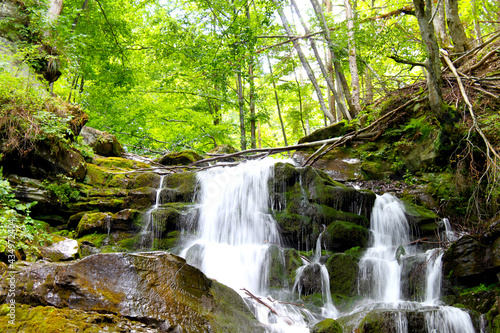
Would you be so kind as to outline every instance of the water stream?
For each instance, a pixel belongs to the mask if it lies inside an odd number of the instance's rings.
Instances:
[[[441,286],[441,259],[444,251],[433,249],[424,254],[419,252],[416,246],[411,245],[410,228],[405,216],[404,205],[394,197],[388,194],[377,197],[372,213],[370,244],[359,264],[359,278],[360,292],[365,298],[348,313],[340,313],[333,304],[330,292],[328,270],[320,263],[321,251],[321,234],[317,241],[314,256],[298,269],[295,287],[277,292],[269,289],[270,249],[273,245],[281,247],[282,243],[277,224],[270,211],[268,180],[273,177],[275,159],[266,159],[259,161],[249,161],[234,167],[216,167],[197,173],[199,185],[196,199],[199,211],[199,217],[195,238],[190,240],[179,254],[190,264],[199,268],[208,276],[234,289],[243,297],[259,321],[265,325],[268,332],[309,332],[310,327],[324,318],[337,318],[377,310],[396,312],[394,327],[398,333],[408,333],[411,323],[408,319],[409,313],[417,312],[423,314],[420,321],[429,332],[457,332],[470,333],[474,331],[469,313],[459,309],[442,305],[439,299]],[[300,289],[298,282],[303,271],[309,265],[320,266],[323,300],[323,306],[316,312],[293,304],[300,296],[292,291]],[[425,256],[425,294],[418,300],[404,298],[402,290],[402,274],[404,261],[415,256]],[[454,237],[449,229],[446,238]],[[156,210],[160,203],[157,197]],[[157,195],[161,190],[161,183]]]

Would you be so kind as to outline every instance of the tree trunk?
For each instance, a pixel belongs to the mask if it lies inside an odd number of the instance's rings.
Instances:
[[[349,61],[349,65],[351,77],[352,100],[357,114],[361,111],[360,101],[360,83],[356,58],[357,58],[356,51],[356,47],[354,37],[355,32],[354,29],[354,16],[352,7],[351,0],[344,0],[345,7],[348,32]]]
[[[432,10],[431,0],[413,0],[415,11],[423,41],[427,48],[427,53],[428,53],[426,62],[427,76],[427,81],[429,93],[429,100],[431,109],[438,119],[440,119],[442,115],[442,94],[441,89],[443,84],[441,72],[441,67],[439,49],[434,32],[433,25],[431,22]]]
[[[282,118],[280,106],[278,93],[276,88],[275,79],[274,81],[272,66],[270,61],[268,57],[268,63],[270,71],[270,74],[273,86],[276,103],[279,119],[283,135],[285,146],[288,146],[285,129],[283,120]]]
[[[304,110],[302,101],[301,90],[301,86],[297,77],[296,71],[294,69],[294,74],[297,87],[299,102],[299,107],[300,121],[304,132],[304,136],[306,136],[308,135],[308,131],[306,129],[304,122]],[[302,77],[301,80],[302,82]]]
[[[336,75],[340,77],[342,84],[343,90],[347,100],[349,108],[349,115],[350,119],[354,118],[356,114],[356,110],[353,104],[349,88],[345,77],[341,71],[341,67],[339,62],[335,55],[334,50],[334,46],[331,40],[330,31],[324,17],[322,9],[317,0],[310,0],[316,15],[324,31],[325,37],[331,56],[333,63],[335,69]]]
[[[240,141],[241,150],[246,150],[246,133],[245,129],[244,108],[244,100],[242,82],[242,76],[240,70],[237,75],[237,90],[238,98],[239,112],[240,128],[240,132],[241,136]]]
[[[446,0],[446,19],[448,27],[449,32],[456,52],[460,52],[461,53],[467,51],[469,48],[467,44],[467,38],[462,24],[460,18],[458,8],[458,0]]]
[[[474,25],[476,36],[476,43],[477,45],[481,45],[483,42],[483,41],[480,24],[479,24],[478,20],[477,7],[476,0],[472,0],[472,5],[471,3],[473,16]]]
[[[256,148],[256,126],[255,103],[255,81],[253,71],[254,57],[252,52],[250,55],[249,67],[248,69],[250,85],[249,96],[249,102],[250,120],[251,142],[251,148]],[[248,22],[248,26],[250,26],[250,8],[247,2],[246,9],[246,14]]]
[[[439,43],[442,47],[446,47],[450,45],[449,37],[446,31],[445,15],[444,0],[437,0],[437,4],[435,1],[432,1],[432,10],[434,14],[433,19],[433,23],[434,29],[438,38]]]
[[[326,69],[321,59],[321,57],[315,42],[312,37],[309,41],[315,55],[317,62],[324,77],[327,83],[328,88],[333,94],[336,100],[340,100],[339,95],[336,90],[333,82],[330,78]],[[306,34],[310,34],[311,33],[302,17],[298,7],[295,0],[290,0],[304,29]],[[330,112],[330,108],[327,108],[327,112],[323,114],[328,118],[331,125],[335,122],[335,116]],[[345,109],[341,107],[340,110],[346,119],[350,120],[347,113]]]
[[[370,70],[366,68],[364,77],[365,79],[365,95],[364,100],[366,105],[373,103],[374,95],[372,78],[372,74]]]
[[[305,70],[314,88],[317,95],[321,110],[323,114],[327,114],[328,110],[327,110],[321,90],[306,58],[299,43],[296,39],[293,39],[293,45],[296,50],[303,67]],[[290,28],[287,20],[278,0],[273,0],[283,24],[284,29],[289,37],[293,37],[293,34]]]

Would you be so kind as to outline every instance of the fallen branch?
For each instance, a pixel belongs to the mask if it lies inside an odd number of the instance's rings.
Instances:
[[[471,117],[473,121],[473,126],[475,130],[476,130],[483,140],[486,146],[487,152],[486,151],[487,158],[496,168],[500,169],[500,167],[496,164],[496,160],[491,158],[490,153],[492,153],[499,162],[500,160],[500,155],[496,151],[487,138],[479,126],[477,120],[476,116],[473,110],[473,107],[467,95],[461,79],[455,67],[452,62],[448,56],[447,52],[443,50],[440,50],[441,54],[442,54],[445,61],[451,70],[456,79],[460,89],[463,98],[468,107]]]
[[[245,288],[242,288],[246,295],[268,308],[272,313],[278,316],[283,318],[287,323],[287,324],[292,325],[293,323],[293,321],[289,318],[282,316],[272,307],[264,302],[258,297],[254,295],[249,291]]]
[[[310,162],[310,157],[303,166],[308,166],[306,165],[312,166],[317,160],[336,147],[337,147],[360,136],[360,133],[367,131],[375,126],[383,120],[387,118],[395,113],[400,110],[406,107],[412,103],[416,103],[425,99],[423,98],[419,99],[413,99],[393,110],[389,112],[368,126],[355,132],[351,132],[345,135],[331,145],[331,146],[319,153]],[[372,135],[374,133],[367,133]]]
[[[226,158],[239,156],[247,154],[260,153],[266,153],[269,155],[287,151],[313,147],[320,146],[324,144],[330,144],[339,141],[344,137],[336,137],[333,138],[317,141],[294,145],[289,146],[285,147],[267,148],[260,148],[250,149],[230,154],[213,157],[193,162],[188,166],[194,166],[201,163],[210,162]],[[357,136],[360,138],[370,138],[374,135],[368,133]],[[259,157],[267,154],[260,154]]]

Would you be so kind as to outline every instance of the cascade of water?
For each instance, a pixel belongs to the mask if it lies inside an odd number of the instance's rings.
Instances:
[[[304,265],[297,268],[295,280],[293,289],[298,291],[299,295],[301,294],[301,286],[300,282],[307,266],[318,266],[321,278],[322,294],[323,303],[322,312],[322,316],[326,318],[338,318],[339,312],[333,304],[331,295],[330,288],[329,274],[326,266],[320,263],[321,253],[321,239],[326,229],[319,234],[316,244],[314,255],[311,261],[303,260]]]
[[[417,253],[416,247],[410,245],[410,229],[404,213],[404,206],[394,197],[388,194],[377,197],[373,208],[371,222],[371,246],[360,261],[360,284],[369,285],[373,300],[350,312],[354,313],[364,310],[376,309],[398,311],[395,321],[395,328],[398,333],[408,333],[408,320],[405,311],[420,311],[425,313],[425,325],[428,332],[457,332],[470,333],[474,331],[470,315],[461,309],[440,305],[439,300],[441,289],[443,251],[439,248],[426,251],[425,299],[423,303],[401,299],[401,264],[404,259]],[[444,219],[446,241],[456,239],[448,221]]]
[[[432,249],[426,252],[426,261],[427,265],[426,274],[426,287],[425,304],[432,305],[437,305],[441,292],[442,266],[442,257],[444,253],[440,248],[435,248],[437,249]]]
[[[401,266],[397,257],[414,252],[413,248],[407,245],[410,243],[409,237],[410,229],[404,213],[404,206],[394,197],[388,194],[377,197],[373,208],[371,220],[371,246],[360,261],[360,275],[362,280],[371,290],[372,296],[376,301],[391,302],[400,302],[401,273]]]
[[[161,192],[163,188],[164,180],[165,176],[163,174],[160,178],[159,186],[156,190],[155,199],[155,204],[148,209],[144,214],[145,223],[140,233],[140,249],[149,249],[152,245],[155,238],[157,238],[157,230],[154,219],[154,212],[157,211],[161,204]]]

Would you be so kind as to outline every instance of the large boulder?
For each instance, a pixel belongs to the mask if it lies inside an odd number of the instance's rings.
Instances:
[[[89,145],[94,151],[96,154],[104,156],[113,156],[120,157],[124,151],[122,146],[114,135],[86,126],[81,129],[80,135],[85,143]]]
[[[276,163],[274,170],[274,176],[269,182],[269,188],[273,213],[279,226],[286,245],[292,245],[299,250],[309,250],[315,247],[317,239],[326,226],[330,226],[331,232],[327,233],[325,240],[326,249],[333,251],[343,251],[355,246],[366,246],[367,230],[372,207],[376,197],[372,191],[359,191],[345,186],[332,180],[326,173],[310,167],[298,168],[286,163]],[[348,234],[357,236],[350,239],[344,236]],[[342,234],[341,238],[336,236]]]
[[[72,263],[60,264],[47,264],[39,263],[20,268],[16,275],[15,301],[18,305],[25,304],[33,306],[45,305],[63,309],[69,308],[74,310],[96,312],[121,316],[136,321],[140,321],[149,326],[163,332],[261,332],[265,331],[252,315],[240,296],[232,290],[214,281],[210,280],[199,270],[189,265],[181,258],[165,252],[151,252],[131,254],[97,254]],[[5,303],[9,291],[8,280],[3,280],[0,285],[0,302]]]
[[[500,227],[494,231],[480,236],[474,235],[467,235],[462,237],[450,246],[443,256],[443,275],[452,281],[452,283],[472,287],[482,283],[486,285],[499,282],[498,274],[500,273]]]
[[[191,150],[184,150],[184,151],[168,153],[159,159],[158,163],[169,166],[170,165],[180,166],[181,165],[188,165],[192,163],[203,159],[203,157]]]

